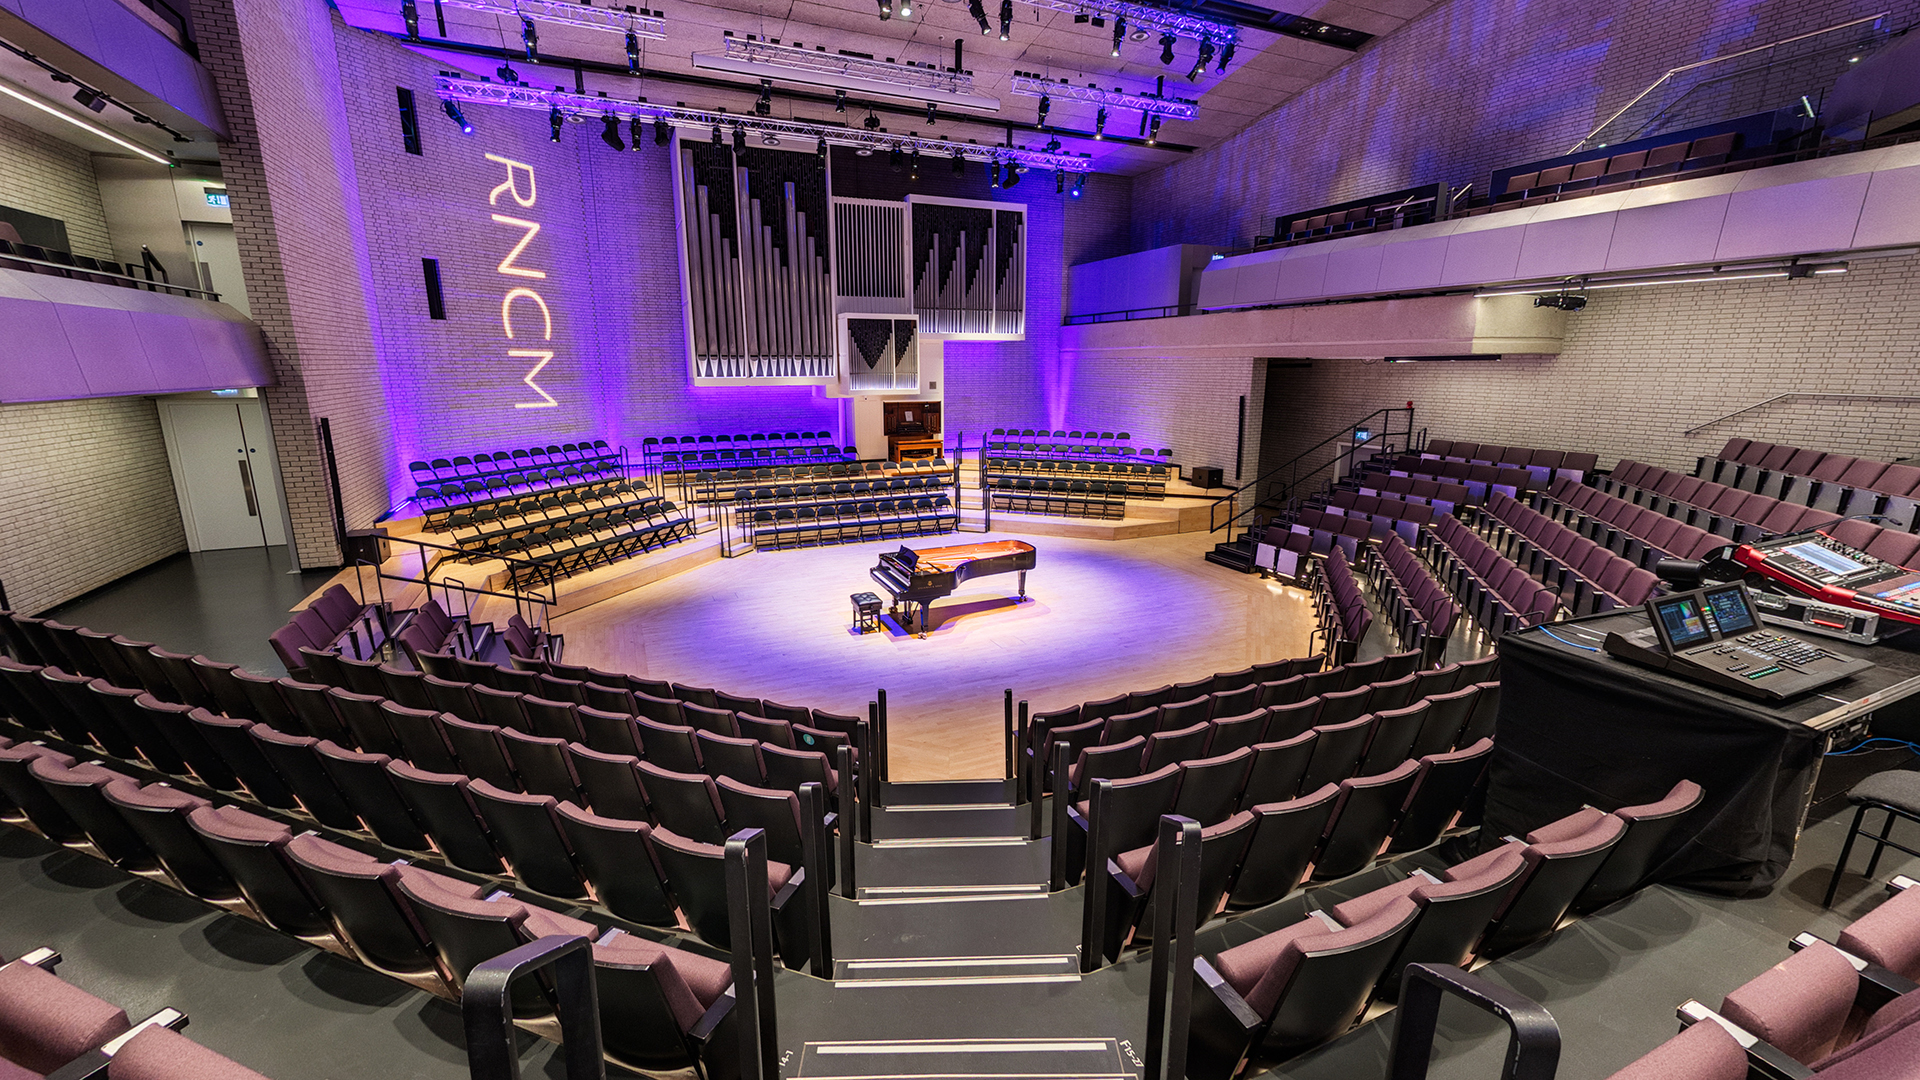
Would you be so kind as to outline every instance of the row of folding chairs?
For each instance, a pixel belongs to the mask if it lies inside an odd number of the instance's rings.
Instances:
[[[257,806],[225,805],[166,783],[142,783],[137,770],[84,761],[41,743],[15,742],[0,749],[0,788],[13,803],[13,823],[222,908],[451,1000],[460,1000],[468,974],[480,963],[545,936],[581,936],[591,939],[604,1054],[627,1068],[666,1070],[704,1065],[715,1078],[737,1075],[729,1066],[731,1048],[714,1042],[733,1005],[727,961],[614,928],[606,930],[498,889],[499,881],[475,881],[419,866],[388,847],[352,839],[343,844],[289,825],[284,813]],[[647,841],[609,856],[618,862],[654,852],[684,880],[690,907],[717,889],[724,909],[724,869],[718,851],[642,828],[613,834]],[[512,1003],[516,1020],[551,1019],[554,1002],[546,983],[532,978],[515,984]],[[247,1076],[208,1056],[185,1056],[197,1076]],[[782,883],[785,909],[801,873]]]
[[[1481,444],[1463,440],[1431,439],[1422,452],[1422,456],[1478,464],[1527,468],[1535,473],[1539,486],[1544,486],[1561,476],[1567,476],[1578,482],[1597,467],[1597,455],[1593,453]]]
[[[652,759],[699,762],[692,729],[659,730],[664,741],[650,759],[614,752],[405,706],[369,695],[278,681],[295,723],[281,729],[93,681],[85,687],[92,704],[64,695],[35,700],[27,686],[15,719],[30,731],[56,734],[70,745],[202,785],[210,790],[307,817],[331,828],[359,832],[401,851],[437,854],[464,871],[514,877],[523,887],[565,900],[589,896],[586,862],[560,830],[558,814],[564,806],[654,828],[690,844],[719,845],[740,828],[768,829],[769,851],[791,869],[804,848],[796,793],[697,772],[675,772]],[[700,738],[714,762],[743,749],[757,771],[763,756],[754,740]],[[674,904],[608,910],[635,921],[672,927]],[[648,721],[620,716],[626,746],[636,748],[635,728],[653,751]],[[817,766],[802,781],[820,784],[823,811],[829,775]],[[793,755],[799,768],[825,762],[824,754]],[[823,864],[818,880],[831,884],[832,868]],[[807,953],[796,949],[787,960],[797,967]],[[701,933],[719,948],[728,940]]]
[[[444,530],[452,534],[455,545],[467,550],[483,550],[503,539],[525,534],[538,527],[565,524],[583,520],[597,513],[620,513],[661,503],[661,497],[652,494],[644,483],[623,481],[616,485],[625,489],[617,498],[565,500],[555,496],[543,496],[512,508],[510,513],[499,507],[480,507],[459,526],[448,524]]]
[[[472,562],[501,557],[526,557],[527,551],[544,548],[548,550],[637,522],[648,522],[670,514],[676,508],[667,500],[652,496],[623,504],[583,510],[530,521],[497,530],[490,536],[456,541],[462,552],[457,558]]]
[[[984,453],[1066,461],[1138,462],[1171,465],[1173,448],[1156,448],[1126,444],[1113,445],[1058,443],[990,439],[981,447]]]
[[[569,486],[563,489],[540,490],[467,505],[455,506],[427,516],[427,530],[457,534],[464,529],[477,529],[519,520],[556,515],[555,507],[566,513],[570,507],[592,508],[628,502],[651,493],[645,482],[622,477]]]
[[[1007,427],[997,427],[990,430],[989,437],[1042,438],[1064,439],[1099,444],[1127,443],[1131,441],[1130,433],[1105,431],[1054,430]]]
[[[1089,517],[1118,520],[1125,517],[1129,485],[1123,481],[1051,480],[999,476],[982,478],[990,485],[986,493],[995,509],[1006,512],[1056,516]]]
[[[0,1030],[6,1033],[0,1044],[0,1066],[12,1077],[138,1077],[144,1080],[267,1080],[264,1076],[177,1033],[190,1019],[177,1009],[163,1008],[138,1023],[131,1022],[124,1010],[55,974],[62,954],[45,947],[33,949],[9,961],[0,956]]]
[[[623,472],[624,448],[614,448],[605,440],[583,440],[577,442],[462,455],[410,462],[409,469],[415,485],[426,485],[536,471],[557,467],[577,466],[586,474],[597,473],[611,475]]]
[[[1300,793],[1269,801],[1248,801],[1242,785],[1257,763],[1255,748],[1164,767],[1149,774],[1089,780],[1084,798],[1056,816],[1070,866],[1080,866],[1090,910],[1084,925],[1099,928],[1103,940],[1091,944],[1108,960],[1140,938],[1141,918],[1152,895],[1153,874],[1145,873],[1162,815],[1173,814],[1202,823],[1199,925],[1227,910],[1243,910],[1268,905],[1307,885],[1344,878],[1368,868],[1383,852],[1398,854],[1432,845],[1457,822],[1484,777],[1493,751],[1493,740],[1483,738],[1465,747],[1403,761],[1373,774],[1339,776]]]
[[[1406,966],[1417,963],[1465,967],[1476,958],[1503,955],[1550,935],[1570,911],[1589,911],[1633,892],[1646,878],[1677,826],[1701,801],[1700,787],[1684,780],[1659,802],[1608,813],[1590,807],[1434,874],[1420,869],[1406,878],[1325,909],[1313,909],[1301,921],[1194,962],[1193,1018],[1190,1033],[1188,1075],[1196,1080],[1231,1080],[1252,1053],[1285,1058],[1341,1035],[1357,1022],[1376,999],[1396,999]]]
[[[419,487],[411,499],[425,515],[430,528],[438,528],[454,514],[482,506],[517,500],[530,495],[557,494],[570,498],[581,489],[590,489],[624,479],[624,475],[597,470],[589,471],[576,465],[504,474],[486,478]]]
[[[1498,637],[1512,630],[1553,619],[1561,606],[1557,590],[1538,582],[1529,573],[1457,518],[1447,517],[1422,533],[1419,551],[1460,604],[1463,611],[1472,615],[1490,636]]]
[[[1528,569],[1530,575],[1556,589],[1563,604],[1576,615],[1642,604],[1653,595],[1659,584],[1656,574],[1631,560],[1608,551],[1558,521],[1506,496],[1497,496],[1478,512],[1481,525],[1509,558]]]
[[[1603,492],[1594,486],[1580,485],[1557,496],[1549,493],[1533,498],[1535,508],[1559,520],[1604,547],[1648,569],[1661,558],[1695,559],[1728,544],[1730,540],[1655,510]]]
[[[786,432],[771,431],[751,433],[691,435],[648,437],[642,440],[643,448],[693,444],[698,446],[713,445],[733,445],[757,443],[812,443],[831,440],[833,433],[826,431],[794,431]]]
[[[1397,533],[1376,546],[1365,549],[1362,567],[1383,610],[1387,612],[1400,642],[1420,654],[1424,663],[1431,664],[1443,655],[1450,632],[1462,613],[1444,587]]]
[[[1335,547],[1313,564],[1314,571],[1308,584],[1313,600],[1317,625],[1309,640],[1324,640],[1327,653],[1334,664],[1346,663],[1354,657],[1371,628],[1373,617],[1343,549]]]
[[[541,531],[501,543],[493,554],[510,562],[509,571],[514,586],[547,583],[695,538],[696,527],[692,519],[679,513],[679,508],[669,500],[640,510],[624,520],[601,520],[599,516],[584,523]],[[601,535],[607,529],[617,530],[610,535]]]
[[[959,516],[949,496],[942,496],[821,503],[788,508],[755,510],[745,528],[755,547],[778,548],[856,542],[884,538],[904,538],[953,532],[958,528]]]
[[[739,470],[745,467],[760,467],[857,461],[858,449],[852,446],[841,447],[823,443],[815,445],[741,447],[737,449],[662,450],[658,455],[656,469],[661,474],[675,473],[683,482],[696,474],[720,470]]]
[[[1841,932],[1834,944],[1806,932],[1789,941],[1787,958],[1724,996],[1716,1010],[1693,998],[1678,1006],[1682,1032],[1616,1075],[1617,1080],[1742,1080],[1751,1075],[1867,1080],[1909,1075],[1920,1056],[1920,990],[1920,950],[1920,890],[1910,878],[1896,877],[1889,885],[1891,897]]]
[[[983,463],[983,477],[991,482],[1003,476],[1054,479],[1058,478],[1125,482],[1129,494],[1156,499],[1163,498],[1170,471],[1169,466],[1100,462],[1079,462],[1048,459],[991,457]]]
[[[1825,453],[1819,450],[1734,438],[1714,458],[1698,458],[1693,475],[1700,479],[1850,515],[1870,513],[1886,514],[1899,527],[1911,530],[1915,525],[1915,503],[1920,500],[1920,465]]]
[[[770,508],[811,502],[870,498],[879,496],[904,494],[912,496],[944,490],[951,484],[951,476],[937,477],[929,475],[813,484],[808,483],[786,484],[774,486],[740,486],[732,491],[732,504],[737,508],[745,509],[764,506]]]
[[[942,457],[897,462],[883,459],[877,460],[723,470],[709,473],[703,478],[718,487],[741,483],[764,484],[770,482],[801,482],[857,478],[880,479],[907,476],[944,476],[949,480],[956,471],[955,465]]]

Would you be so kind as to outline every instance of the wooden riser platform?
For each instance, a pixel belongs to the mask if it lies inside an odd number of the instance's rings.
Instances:
[[[993,531],[1025,535],[1073,537],[1087,539],[1124,540],[1183,533],[1208,531],[1211,500],[1169,498],[1160,502],[1129,502],[1126,517],[1119,519],[1105,519],[1011,513],[1001,510],[993,512]]]

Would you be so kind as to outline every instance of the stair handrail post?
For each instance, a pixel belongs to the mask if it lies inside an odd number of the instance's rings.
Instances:
[[[831,882],[826,870],[830,850],[825,837],[825,786],[815,780],[801,784],[798,794],[802,819],[802,861],[807,870],[809,904],[811,909],[810,955],[812,972],[817,978],[830,979],[834,969],[832,954],[830,913],[828,904]]]
[[[1052,746],[1053,754],[1052,767],[1055,778],[1052,821],[1053,830],[1050,845],[1049,892],[1058,892],[1066,889],[1067,853],[1066,837],[1070,834],[1071,823],[1068,813],[1071,803],[1069,787],[1070,748],[1066,743],[1057,741]],[[1041,800],[1038,793],[1044,788],[1044,778],[1047,772],[1047,763],[1042,761],[1037,763],[1041,780],[1035,783],[1034,820],[1037,839]]]
[[[1290,478],[1282,498],[1292,497],[1302,478],[1300,470],[1302,461],[1328,445],[1350,436],[1353,432],[1377,418],[1386,417],[1379,433],[1370,432],[1368,439],[1353,444],[1326,462],[1309,470],[1305,476],[1310,477],[1337,466],[1344,459],[1349,459],[1359,447],[1385,441],[1392,414],[1405,412],[1409,426],[1413,424],[1414,410],[1410,405],[1377,409],[1296,455],[1291,459],[1261,474],[1238,490],[1216,499],[1210,508],[1210,531],[1218,531],[1249,513],[1264,501],[1260,497],[1261,485],[1285,470]],[[1254,501],[1246,507],[1237,507],[1237,498],[1249,488],[1253,489]],[[1224,521],[1220,521],[1215,512],[1221,503],[1235,503],[1228,508],[1234,512]]]
[[[1146,1053],[1143,1077],[1147,1080],[1184,1080],[1187,1030],[1190,1022],[1194,926],[1197,920],[1201,825],[1184,816],[1170,814],[1161,816],[1154,855],[1156,868],[1153,938],[1150,966]]]
[[[870,721],[860,725],[858,734],[860,765],[858,775],[860,791],[859,803],[860,835],[861,840],[868,843],[873,841],[872,813],[875,797],[872,725]]]
[[[890,771],[888,767],[889,742],[888,730],[887,691],[883,688],[878,688],[876,697],[878,722],[877,733],[879,761],[878,760],[879,779],[883,784],[890,781]]]
[[[589,938],[579,935],[555,935],[539,939],[477,964],[464,985],[461,1008],[472,1080],[517,1080],[521,1077],[510,987],[515,980],[542,968],[552,967],[557,1019],[562,1032],[566,1080],[605,1080],[605,1063],[596,984]]]
[[[843,743],[837,749],[839,811],[836,824],[840,847],[840,861],[838,873],[842,896],[851,899],[857,898],[856,871],[856,821],[859,817],[855,781],[854,747]]]
[[[772,935],[765,832],[759,828],[740,830],[728,838],[724,849],[731,943],[731,963],[736,1001],[740,1080],[778,1080],[777,1024],[773,984]]]
[[[1088,818],[1088,834],[1083,873],[1083,918],[1080,962],[1083,974],[1099,970],[1104,961],[1103,939],[1108,895],[1104,879],[1104,820],[1112,782],[1104,777],[1091,781]],[[1056,780],[1056,806],[1063,800],[1066,782],[1064,774]]]

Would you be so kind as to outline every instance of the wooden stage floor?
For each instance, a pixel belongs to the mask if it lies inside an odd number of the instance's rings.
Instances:
[[[896,781],[999,777],[1004,767],[1002,694],[1008,687],[1041,712],[1305,653],[1314,619],[1306,593],[1204,562],[1214,536],[1192,533],[1119,541],[1027,537],[1037,550],[1036,568],[1028,575],[1029,602],[1015,605],[1015,574],[973,580],[932,607],[932,630],[924,641],[892,627],[862,636],[852,632],[851,593],[880,590],[867,573],[898,541],[757,553],[705,565],[556,619],[553,628],[567,635],[566,661],[845,714],[863,715],[876,687],[888,692],[891,775]],[[920,538],[908,546],[930,547],[1020,536],[995,533]]]

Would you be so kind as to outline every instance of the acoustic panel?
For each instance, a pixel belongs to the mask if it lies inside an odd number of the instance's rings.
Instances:
[[[908,200],[911,222],[911,272],[914,312],[919,315],[921,332],[961,339],[1014,339],[1024,336],[1025,305],[1026,209],[1024,205],[912,196]]]
[[[737,154],[729,147],[688,140],[678,143],[677,187],[691,372],[696,383],[720,385],[821,384],[835,379],[834,287],[828,234],[830,215],[826,174],[815,155],[755,148]]]

